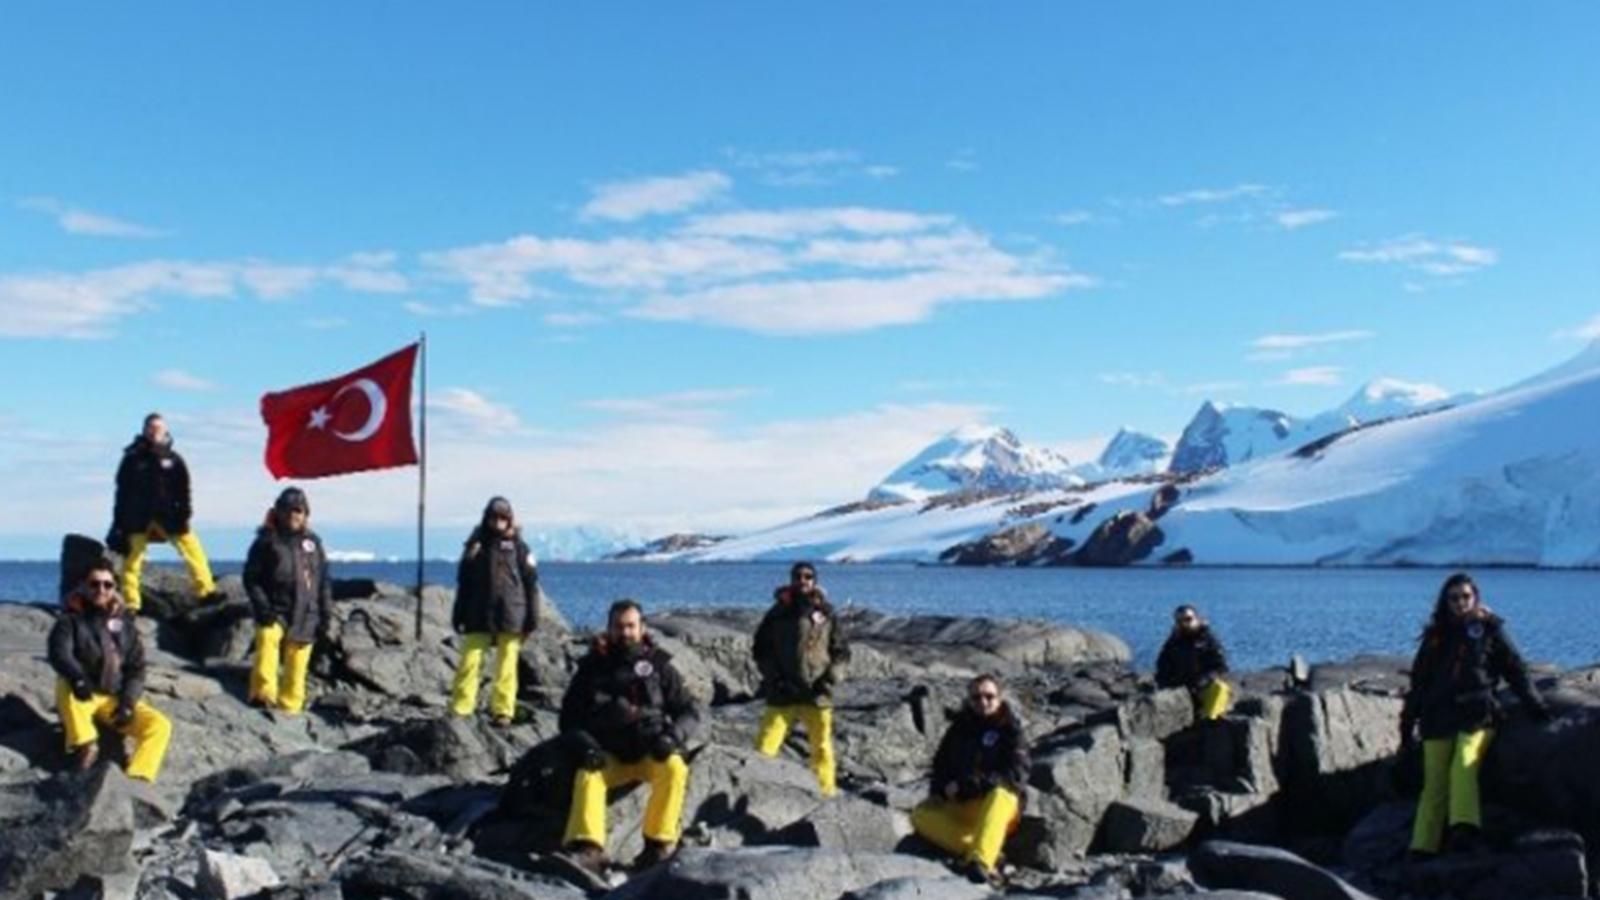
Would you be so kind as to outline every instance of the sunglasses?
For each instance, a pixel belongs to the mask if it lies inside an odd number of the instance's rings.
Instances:
[[[803,573],[796,576],[796,580],[804,582],[813,582],[816,580],[816,576],[812,574]]]
[[[1180,624],[1192,624],[1197,622],[1198,618],[1194,616],[1185,616],[1175,619]]]
[[[999,700],[999,694],[992,692],[976,692],[971,695],[973,700]]]
[[[90,590],[113,590],[115,587],[115,582],[110,580],[94,579],[89,579],[86,583]]]

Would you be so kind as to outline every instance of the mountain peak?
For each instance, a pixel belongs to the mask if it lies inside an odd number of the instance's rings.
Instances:
[[[963,490],[1031,490],[1063,487],[1083,483],[1071,470],[1070,461],[1054,451],[1025,444],[1008,428],[970,424],[953,430],[926,447],[906,463],[899,467],[869,492],[868,500],[883,502],[920,502],[938,495]]]

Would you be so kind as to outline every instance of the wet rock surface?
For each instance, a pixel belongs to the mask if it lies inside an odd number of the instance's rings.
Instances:
[[[564,826],[572,769],[557,736],[555,707],[586,642],[552,612],[522,652],[517,718],[509,728],[447,715],[446,702],[460,640],[448,628],[449,592],[424,591],[422,639],[415,639],[415,598],[384,583],[341,584],[332,641],[316,649],[309,709],[301,717],[262,712],[244,703],[254,630],[236,579],[223,579],[224,602],[201,605],[158,568],[146,593],[149,700],[174,720],[175,736],[158,785],[129,781],[115,764],[127,751],[114,735],[103,740],[102,764],[83,775],[68,771],[43,644],[55,610],[0,603],[0,897],[89,897],[161,900],[251,896],[292,900],[634,897],[868,898],[1093,897],[1459,898],[1588,896],[1600,821],[1600,668],[1545,674],[1540,682],[1559,718],[1547,727],[1512,718],[1500,730],[1485,767],[1485,848],[1419,864],[1405,860],[1413,800],[1405,795],[1396,728],[1405,661],[1371,656],[1314,668],[1305,688],[1286,689],[1283,671],[1238,674],[1235,706],[1221,721],[1198,725],[1186,691],[1156,691],[1128,665],[1128,647],[1116,636],[1049,623],[844,612],[855,654],[834,710],[841,795],[819,797],[800,730],[773,759],[752,749],[761,710],[748,647],[759,609],[677,610],[652,614],[651,624],[708,710],[692,756],[682,853],[599,892],[550,865]],[[975,884],[910,832],[909,813],[927,794],[926,773],[938,740],[970,677],[986,670],[1002,675],[1034,747],[1023,809],[1006,849],[1007,888]],[[627,862],[643,848],[638,831],[648,788],[612,792],[608,854]]]

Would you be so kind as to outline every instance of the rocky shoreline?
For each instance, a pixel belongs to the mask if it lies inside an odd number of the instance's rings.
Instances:
[[[1303,898],[1543,898],[1595,896],[1590,877],[1600,826],[1600,667],[1541,672],[1539,684],[1559,718],[1546,727],[1511,719],[1499,734],[1485,769],[1487,852],[1410,866],[1403,861],[1413,800],[1396,730],[1405,659],[1366,657],[1313,669],[1309,684],[1289,687],[1282,670],[1239,675],[1240,698],[1224,721],[1196,727],[1186,692],[1157,692],[1128,665],[1128,646],[1112,635],[1035,622],[849,614],[855,656],[835,712],[842,795],[823,802],[796,744],[770,760],[750,749],[760,711],[747,644],[758,610],[647,610],[652,627],[709,713],[693,755],[683,852],[601,895],[618,898],[976,898],[996,895],[957,876],[909,832],[908,811],[924,796],[931,753],[968,677],[985,670],[1001,675],[1026,718],[1034,759],[1022,822],[1007,847],[1011,897],[1110,898],[1180,895]],[[145,593],[150,700],[173,719],[176,735],[158,784],[144,785],[105,765],[84,775],[66,774],[44,643],[53,610],[0,603],[0,896],[191,900],[195,898],[581,898],[586,892],[549,866],[570,783],[546,741],[556,734],[555,707],[584,644],[552,608],[522,654],[519,717],[509,730],[445,715],[458,638],[448,629],[449,591],[427,589],[423,640],[413,641],[413,600],[396,586],[341,582],[333,640],[315,658],[312,701],[305,716],[266,714],[244,703],[253,628],[237,579],[223,580],[229,602],[197,609],[178,584],[155,571]],[[612,857],[628,859],[638,850],[642,790],[612,803]]]

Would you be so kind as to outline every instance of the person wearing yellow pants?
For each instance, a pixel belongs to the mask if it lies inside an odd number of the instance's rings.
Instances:
[[[569,860],[600,877],[608,867],[606,813],[607,789],[646,781],[651,794],[641,828],[646,846],[631,866],[639,871],[672,857],[679,839],[689,774],[683,750],[699,725],[699,712],[669,654],[654,644],[646,633],[641,607],[636,601],[625,599],[611,604],[606,634],[596,640],[578,666],[561,704],[560,730],[577,763],[571,805],[562,844]]]
[[[127,767],[128,776],[152,782],[157,778],[172,734],[171,722],[142,699],[146,669],[142,643],[133,615],[127,611],[116,592],[115,569],[108,560],[92,563],[79,586],[66,598],[65,611],[57,620],[48,637],[48,659],[57,676],[56,699],[68,753],[76,755],[76,766],[81,772],[93,766],[98,757],[99,727],[108,726],[136,742]]]
[[[510,502],[502,497],[493,497],[484,509],[481,522],[466,542],[458,568],[452,625],[462,637],[462,653],[452,688],[451,712],[458,717],[475,714],[484,656],[492,646],[496,660],[490,704],[491,721],[501,728],[513,722],[518,691],[517,664],[522,645],[538,624],[538,576],[535,558],[522,538]]]
[[[149,543],[171,541],[186,566],[196,595],[206,602],[217,598],[217,589],[204,548],[191,527],[192,511],[190,476],[184,459],[173,449],[171,436],[162,417],[154,412],[145,418],[141,434],[126,448],[117,472],[113,520],[105,545],[124,557],[122,592],[127,608],[136,614],[142,606],[141,576]]]
[[[1004,884],[998,866],[1005,842],[1019,819],[1022,793],[1029,769],[1028,748],[1020,722],[1002,695],[1001,685],[993,675],[982,675],[969,683],[967,701],[944,733],[934,759],[929,799],[916,807],[912,815],[912,827],[918,835],[955,856],[965,866],[969,879],[998,888]]]
[[[316,641],[325,638],[332,623],[331,586],[324,549],[319,536],[309,529],[309,500],[300,488],[284,488],[271,508],[248,553],[242,579],[257,627],[254,663],[250,680],[249,699],[253,705],[299,715],[306,705],[308,668]]]
[[[824,797],[838,792],[832,725],[832,693],[843,677],[850,653],[842,625],[817,581],[815,566],[801,561],[790,568],[790,584],[775,591],[774,602],[760,622],[752,642],[752,657],[762,677],[760,693],[767,701],[756,742],[757,750],[768,757],[778,754],[791,727],[796,723],[804,725],[810,746],[810,762]]]
[[[1228,672],[1226,657],[1221,644],[1209,624],[1202,619],[1193,605],[1184,604],[1174,610],[1174,625],[1158,656],[1155,680],[1160,688],[1186,688],[1194,700],[1196,719],[1203,722],[1220,719],[1228,710],[1232,695],[1232,687],[1221,677]]]
[[[1525,665],[1502,620],[1484,605],[1476,583],[1462,572],[1445,579],[1411,668],[1410,682],[1401,717],[1402,746],[1413,744],[1419,733],[1423,740],[1424,784],[1415,815],[1410,850],[1413,860],[1430,858],[1444,849],[1448,838],[1449,849],[1471,851],[1483,846],[1478,773],[1501,713],[1494,691],[1503,678],[1522,701],[1523,708],[1538,721],[1549,721],[1550,713],[1532,684]]]

